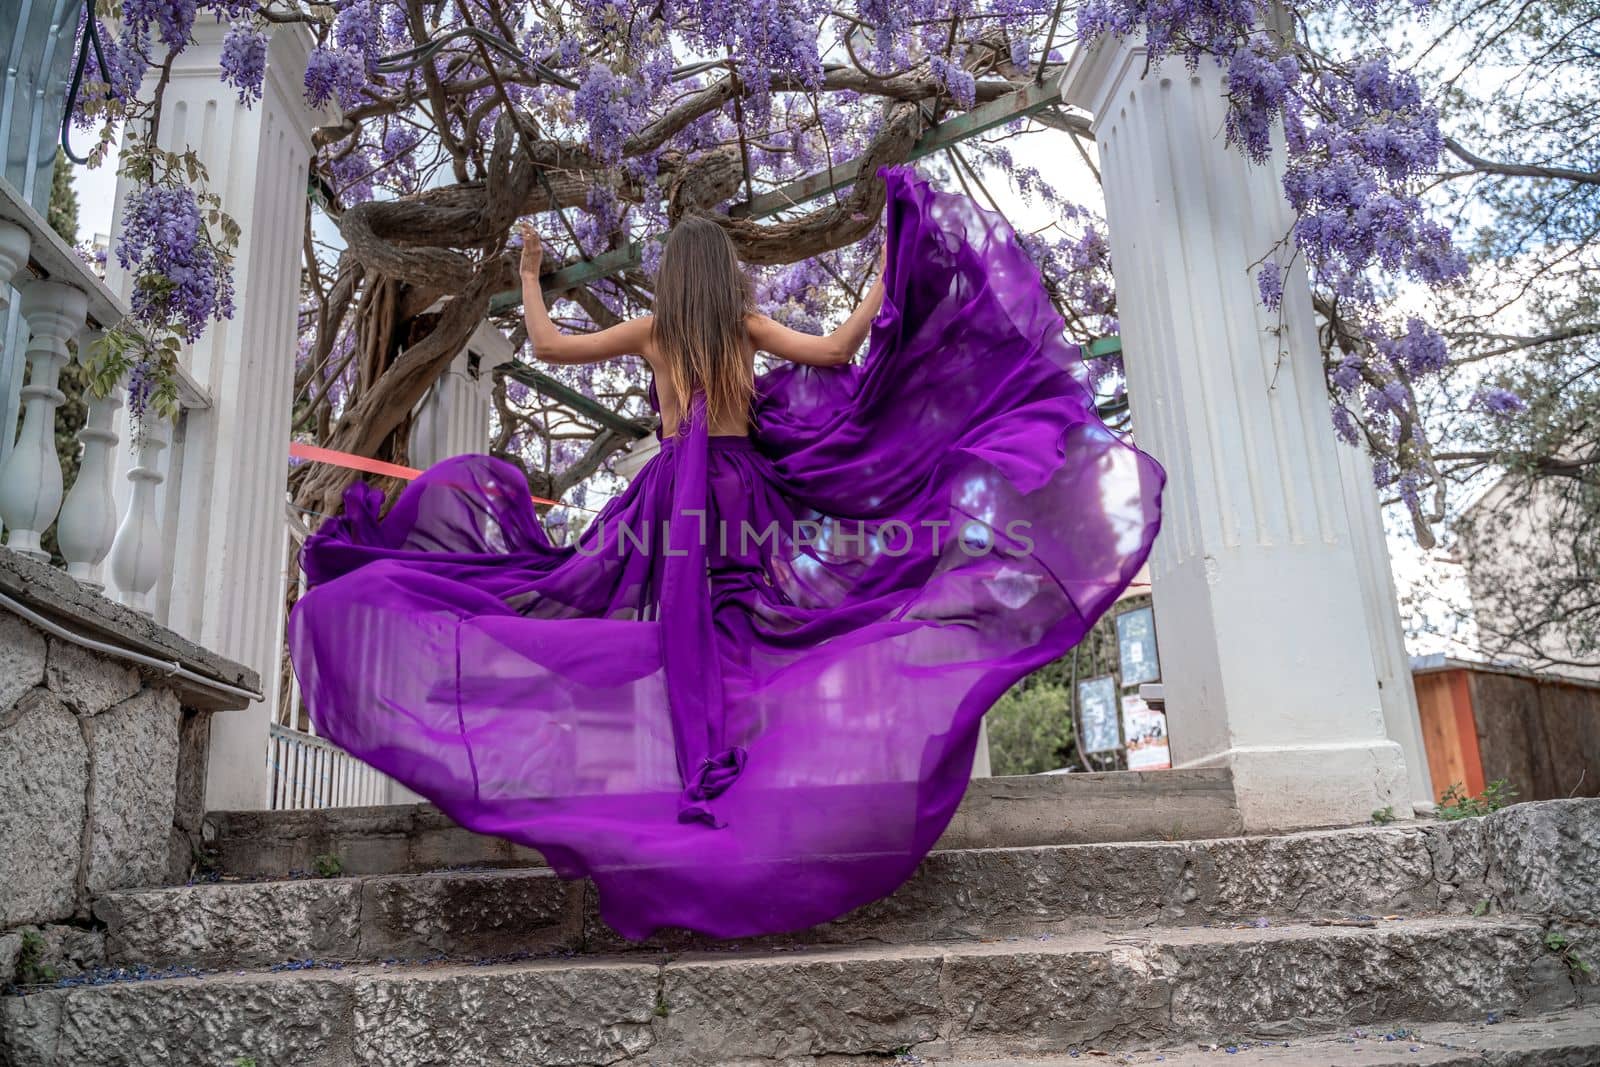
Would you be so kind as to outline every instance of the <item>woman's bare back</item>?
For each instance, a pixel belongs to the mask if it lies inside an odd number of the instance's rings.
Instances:
[[[679,421],[674,413],[687,410],[688,405],[680,403],[669,375],[659,372],[655,360],[651,354],[646,354],[646,360],[650,363],[662,419],[660,434],[663,439],[678,433]],[[749,431],[749,414],[747,409],[743,422],[735,423],[730,419],[715,422],[708,428],[711,436],[746,436]],[[746,364],[753,368],[756,346],[747,342],[745,354]]]

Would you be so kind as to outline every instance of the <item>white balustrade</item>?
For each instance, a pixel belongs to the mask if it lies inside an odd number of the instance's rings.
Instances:
[[[8,546],[14,551],[45,561],[50,557],[41,544],[42,535],[54,520],[63,500],[63,474],[54,439],[55,412],[65,398],[58,387],[60,371],[70,357],[68,342],[82,329],[87,311],[87,295],[80,289],[59,282],[39,280],[27,283],[21,291],[20,309],[28,327],[28,384],[21,390],[23,413],[18,439],[0,467],[0,515],[9,530]]]
[[[145,418],[136,449],[117,449],[123,390],[119,387],[106,397],[87,396],[88,415],[75,437],[81,448],[77,476],[70,487],[63,485],[63,456],[57,453],[55,418],[64,397],[59,387],[61,371],[71,356],[70,339],[77,338],[79,362],[89,359],[89,348],[100,334],[125,318],[127,308],[13,187],[0,178],[0,313],[15,301],[27,328],[28,383],[20,390],[19,429],[15,446],[0,451],[0,519],[4,519],[9,550],[48,561],[42,538],[54,523],[57,543],[69,574],[97,592],[106,560],[120,600],[145,611],[166,574],[166,546],[183,517],[164,505],[160,489],[167,475],[161,458],[171,439],[171,426],[151,414]],[[179,403],[183,410],[204,409],[211,401],[186,372],[179,370]],[[125,508],[119,508],[117,487],[125,479],[129,487]]]
[[[115,448],[119,438],[115,428],[116,414],[123,404],[120,385],[105,397],[90,397],[85,425],[75,436],[82,447],[77,477],[67,495],[57,520],[57,539],[61,555],[68,562],[67,572],[91,589],[101,591],[100,565],[112,547],[118,524],[113,495]],[[79,361],[85,362],[89,348],[98,337],[99,331],[87,330],[79,337]]]

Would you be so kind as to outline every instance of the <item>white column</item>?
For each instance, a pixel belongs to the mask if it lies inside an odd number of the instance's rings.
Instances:
[[[652,433],[630,443],[626,451],[613,462],[612,468],[615,473],[630,482],[660,450],[660,439]]]
[[[460,354],[434,384],[419,405],[413,420],[410,442],[410,458],[413,466],[424,468],[452,456],[485,452],[489,448],[494,368],[514,358],[515,352],[507,339],[491,323],[481,323]]]
[[[23,410],[18,439],[0,467],[0,515],[9,530],[7,547],[38,560],[50,559],[39,540],[56,517],[63,499],[63,473],[54,438],[54,413],[65,397],[58,387],[60,370],[69,358],[68,342],[83,328],[87,311],[87,295],[79,289],[56,282],[32,281],[21,289],[20,309],[30,334],[26,350],[30,374],[21,394]]]
[[[243,229],[234,264],[236,311],[232,320],[213,325],[182,357],[186,368],[212,399],[211,407],[186,413],[181,476],[168,485],[178,520],[171,532],[170,579],[163,620],[172,629],[259,672],[266,699],[245,709],[213,716],[207,795],[209,809],[266,807],[268,726],[277,700],[283,619],[283,567],[287,534],[284,506],[300,273],[311,130],[334,119],[307,109],[301,84],[312,37],[302,25],[272,27],[263,99],[246,108],[217,76],[225,27],[202,18],[194,26],[195,43],[172,65],[159,128],[162,148],[192,147],[208,173],[208,185]],[[112,288],[128,289],[125,276],[113,271]]]
[[[1337,446],[1342,485],[1361,584],[1362,599],[1387,736],[1401,747],[1405,763],[1409,796],[1414,810],[1432,810],[1435,799],[1400,612],[1371,460],[1364,450],[1341,443]]]
[[[101,588],[100,564],[111,549],[118,524],[113,493],[114,454],[119,435],[115,427],[117,413],[122,405],[121,387],[116,387],[105,397],[89,397],[85,426],[75,435],[82,448],[77,475],[63,503],[57,522],[57,540],[69,573],[82,584],[97,590]],[[79,362],[87,362],[87,352],[99,331],[84,331],[79,338]]]
[[[1065,98],[1093,112],[1134,421],[1140,444],[1168,468],[1165,527],[1154,548],[1151,573],[1175,766],[1230,766],[1244,824],[1249,831],[1361,822],[1388,805],[1401,817],[1411,813],[1401,748],[1387,737],[1358,562],[1347,513],[1306,279],[1298,269],[1286,278],[1283,319],[1259,306],[1253,268],[1288,231],[1293,221],[1279,185],[1283,160],[1257,167],[1224,143],[1225,102],[1220,71],[1206,58],[1192,74],[1179,58],[1148,66],[1143,47],[1122,39],[1075,55],[1063,82]]]

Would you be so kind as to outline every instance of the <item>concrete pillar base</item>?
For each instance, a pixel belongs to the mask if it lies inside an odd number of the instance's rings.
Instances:
[[[1268,832],[1370,823],[1374,812],[1389,807],[1398,820],[1414,816],[1408,796],[1406,767],[1401,747],[1393,741],[1376,740],[1362,743],[1272,747],[1239,747],[1190,763],[1185,767],[1225,767],[1231,770],[1236,801],[1246,833]]]

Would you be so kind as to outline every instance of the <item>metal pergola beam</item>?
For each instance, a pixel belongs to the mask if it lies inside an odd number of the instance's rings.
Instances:
[[[1030,117],[1061,102],[1059,81],[1052,80],[1044,84],[1032,84],[940,123],[924,133],[908,155],[907,162],[922,158],[1016,120]],[[736,218],[761,218],[831,193],[860,179],[863,160],[856,158],[804,177],[730,209],[729,216]]]
[[[495,368],[498,372],[531,388],[543,395],[571,409],[574,413],[597,422],[602,426],[633,439],[643,438],[652,432],[652,428],[625,418],[591,398],[565,385],[546,373],[520,361],[514,361]]]

